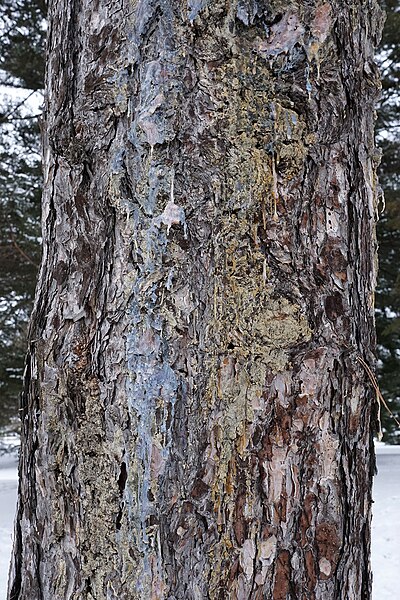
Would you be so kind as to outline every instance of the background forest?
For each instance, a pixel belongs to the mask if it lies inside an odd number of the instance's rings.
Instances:
[[[40,107],[42,99],[46,29],[46,0],[2,0],[0,7],[0,433],[19,429],[18,407],[22,381],[27,329],[33,299],[38,266],[40,262],[40,207],[41,185],[40,146]],[[382,74],[382,97],[378,107],[377,142],[382,151],[380,170],[380,182],[383,192],[379,208],[381,212],[378,230],[380,268],[376,297],[376,307],[378,375],[382,392],[393,414],[400,415],[400,272],[398,266],[400,250],[400,98],[398,89],[400,74],[400,52],[398,42],[400,27],[400,0],[382,2],[387,13],[386,25],[377,58]],[[383,408],[382,418],[385,441],[400,444],[400,433],[393,418]]]

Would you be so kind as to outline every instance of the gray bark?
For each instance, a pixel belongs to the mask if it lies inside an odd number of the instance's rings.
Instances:
[[[255,599],[369,599],[372,584],[369,564],[374,396],[361,360],[372,365],[374,343],[373,294],[375,277],[376,161],[373,138],[374,105],[380,85],[372,54],[383,19],[375,0],[341,2],[236,0],[142,0],[127,2],[58,0],[50,3],[44,155],[45,183],[43,206],[44,254],[32,323],[23,404],[23,437],[18,510],[8,598],[14,600]]]

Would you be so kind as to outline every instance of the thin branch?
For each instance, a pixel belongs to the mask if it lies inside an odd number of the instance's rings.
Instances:
[[[26,120],[33,120],[41,117],[43,113],[39,113],[39,114],[21,117],[8,118],[7,121],[8,123],[12,122]]]
[[[380,390],[379,385],[374,374],[369,366],[361,356],[358,353],[356,356],[357,361],[362,365],[365,370],[376,393],[376,395],[379,408],[381,404],[385,407],[388,413],[392,418],[400,430],[400,422],[394,414],[389,407],[382,394]],[[380,437],[382,434],[380,419],[379,419]]]
[[[27,100],[34,94],[36,93],[36,90],[32,90],[25,99],[24,99],[20,102],[8,113],[0,117],[0,122],[7,122],[8,118],[16,113],[19,108],[24,105]]]
[[[13,232],[11,231],[10,230],[10,234],[13,245],[15,248],[21,255],[26,260],[36,268],[39,268],[39,265],[32,260],[19,245],[16,240]]]

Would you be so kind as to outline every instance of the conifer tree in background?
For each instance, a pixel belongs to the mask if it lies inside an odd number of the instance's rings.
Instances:
[[[399,268],[400,250],[400,99],[399,91],[400,75],[400,52],[399,41],[400,23],[399,0],[385,0],[384,5],[387,16],[381,44],[381,50],[378,56],[382,74],[382,99],[378,111],[377,134],[378,143],[382,150],[382,159],[379,175],[385,198],[385,208],[380,216],[378,225],[379,255],[379,270],[376,294],[376,322],[378,346],[378,371],[381,390],[389,406],[395,414],[400,415],[400,272]],[[385,409],[381,413],[385,442],[400,443],[400,433],[396,424]]]
[[[18,400],[21,390],[24,357],[26,352],[26,330],[32,304],[40,255],[40,200],[42,179],[40,161],[40,143],[38,111],[30,109],[24,99],[28,99],[43,86],[46,3],[39,0],[4,0],[0,8],[0,20],[2,27],[0,34],[0,82],[2,93],[0,108],[0,428],[18,425]],[[13,96],[6,92],[14,92]]]

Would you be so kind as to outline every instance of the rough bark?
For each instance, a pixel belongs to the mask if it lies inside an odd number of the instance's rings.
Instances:
[[[375,1],[187,0],[88,1],[60,0],[50,3],[45,134],[44,255],[32,324],[23,406],[23,440],[18,511],[8,599],[14,600],[247,599],[369,599],[371,583],[369,560],[374,398],[361,360],[373,363],[376,193],[373,123],[379,80],[373,61],[373,48],[380,33],[382,16]]]

